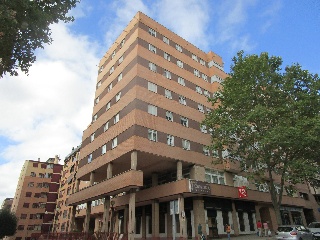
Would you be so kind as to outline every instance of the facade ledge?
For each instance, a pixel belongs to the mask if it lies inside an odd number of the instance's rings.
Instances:
[[[100,199],[105,196],[112,196],[122,192],[128,191],[133,188],[138,188],[143,186],[143,172],[136,170],[130,170],[116,176],[80,190],[80,191],[70,195],[67,201],[67,205],[77,205],[91,201],[95,200]]]

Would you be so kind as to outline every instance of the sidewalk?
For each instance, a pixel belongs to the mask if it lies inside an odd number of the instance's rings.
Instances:
[[[259,237],[255,234],[250,234],[252,235],[247,235],[231,236],[230,239],[233,240],[272,240],[275,238],[271,237]],[[222,237],[224,238],[218,238],[221,240],[227,240],[227,237]]]

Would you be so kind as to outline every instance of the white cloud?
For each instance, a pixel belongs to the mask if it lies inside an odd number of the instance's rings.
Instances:
[[[82,132],[90,122],[94,90],[96,80],[98,59],[96,55],[97,44],[90,42],[86,37],[72,34],[66,24],[52,25],[52,36],[54,40],[52,44],[37,52],[37,60],[30,69],[28,77],[22,73],[17,77],[5,76],[0,82],[0,110],[3,116],[0,120],[0,135],[4,138],[15,143],[8,146],[3,146],[0,155],[0,172],[5,173],[0,176],[0,202],[6,197],[13,197],[14,192],[22,165],[27,158],[35,160],[39,157],[43,161],[58,154],[63,160],[73,147],[80,144]]]
[[[267,32],[267,31],[275,22],[278,14],[282,7],[282,2],[280,1],[274,1],[270,3],[270,4],[264,11],[261,15],[261,18],[265,18],[265,20],[261,27],[261,30],[259,30],[263,33]]]
[[[208,2],[207,1],[189,0],[177,0],[173,1],[169,0],[162,0],[157,2],[154,6],[154,11],[156,15],[157,13],[157,18],[160,23],[168,28],[188,41],[202,49],[207,48],[209,44],[209,40],[208,36],[206,32],[210,20],[209,15],[211,14]]]

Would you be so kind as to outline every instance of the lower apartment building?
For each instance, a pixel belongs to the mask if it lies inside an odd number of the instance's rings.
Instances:
[[[129,239],[182,237],[187,238],[197,237],[199,229],[210,238],[225,235],[224,224],[231,224],[231,234],[256,234],[256,220],[268,221],[271,229],[276,229],[277,224],[267,185],[249,182],[237,164],[230,163],[227,158],[222,165],[212,165],[212,159],[217,155],[206,148],[210,143],[209,129],[201,125],[205,113],[211,111],[213,107],[207,99],[214,94],[227,74],[223,70],[222,58],[213,52],[207,54],[139,11],[100,61],[91,123],[83,133],[75,184],[75,191],[69,195],[66,204],[72,207],[68,230],[87,232],[114,232],[127,235]],[[306,185],[297,185],[298,191],[295,197],[284,196],[281,209],[283,222],[305,224],[319,218],[317,211],[317,203]],[[246,195],[239,195],[239,187],[247,187]]]
[[[24,239],[30,240],[31,239],[35,239],[43,233],[46,233],[52,229],[52,223],[54,216],[54,211],[56,207],[57,192],[58,190],[62,167],[59,163],[59,159],[57,156],[54,158],[50,158],[45,162],[36,161],[30,160],[26,160],[21,171],[12,205],[11,210],[18,218],[17,230],[15,235],[5,239],[21,240]]]

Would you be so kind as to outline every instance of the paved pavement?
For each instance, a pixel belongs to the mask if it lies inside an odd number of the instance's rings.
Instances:
[[[251,234],[253,235],[245,235],[235,236],[231,236],[230,240],[272,240],[275,238],[271,237],[259,237],[255,234]],[[227,240],[227,237],[222,237],[224,238],[220,238],[220,240]]]

